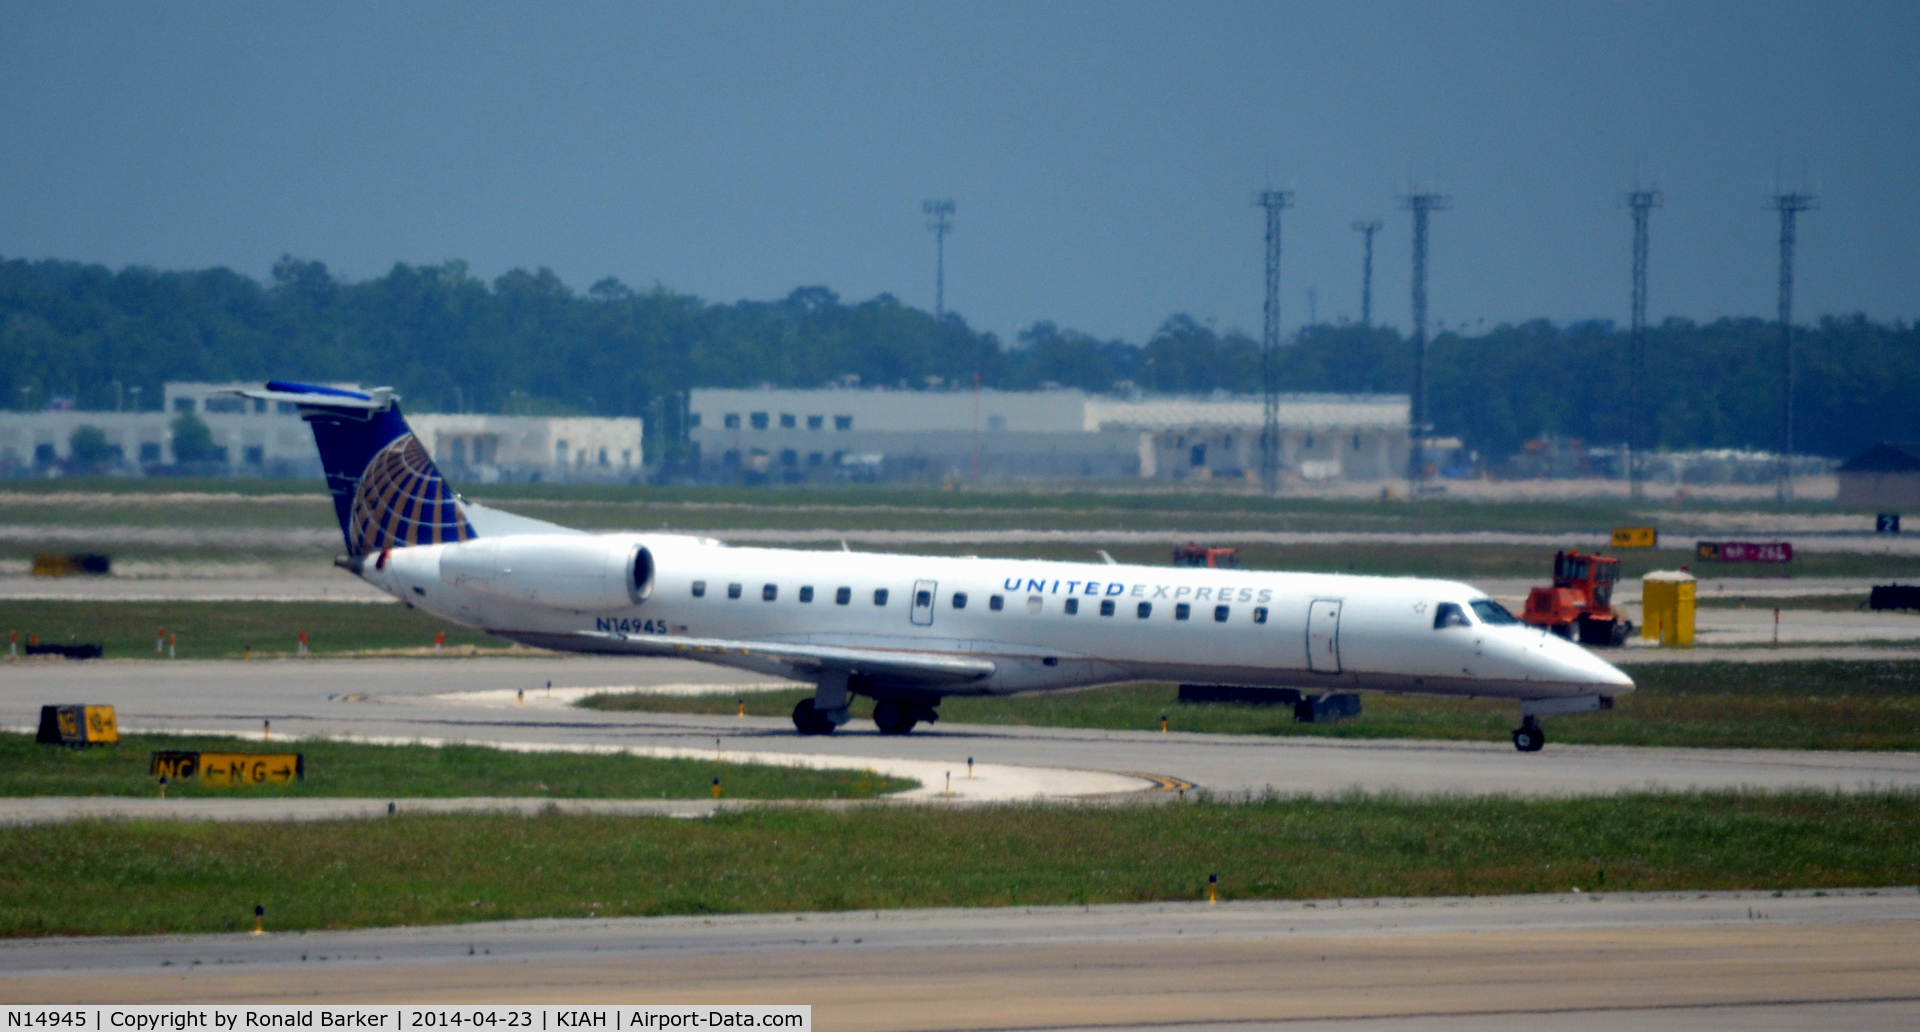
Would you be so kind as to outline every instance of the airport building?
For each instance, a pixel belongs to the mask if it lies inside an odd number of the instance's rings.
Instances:
[[[1258,479],[1263,403],[1259,396],[1099,396],[1072,389],[1031,392],[978,391],[711,389],[690,391],[687,423],[702,477],[790,480],[895,480],[1146,479],[1184,481]],[[1279,408],[1282,477],[1296,481],[1379,480],[1399,475],[1408,459],[1409,398],[1403,395],[1284,395]]]
[[[1881,442],[1838,466],[1838,502],[1842,507],[1868,509],[1882,513],[1920,512],[1920,444],[1892,442]]]
[[[210,475],[252,475],[282,478],[320,478],[321,467],[311,431],[299,417],[296,406],[220,394],[222,390],[259,384],[166,383],[162,411],[110,412],[69,410],[0,413],[0,472],[10,475],[42,475],[72,467],[74,435],[86,426],[99,430],[111,457],[99,465],[110,471],[137,473],[181,466],[173,450],[173,421],[190,414],[207,426],[215,451],[214,459],[193,465],[192,472]],[[477,482],[631,480],[641,475],[643,426],[641,419],[406,413],[414,433],[450,478]]]

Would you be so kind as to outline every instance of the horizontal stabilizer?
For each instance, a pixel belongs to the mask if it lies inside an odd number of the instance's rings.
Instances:
[[[926,652],[868,649],[752,641],[606,632],[582,632],[577,636],[595,640],[593,651],[673,656],[763,670],[769,662],[786,665],[808,675],[826,668],[844,669],[853,674],[878,677],[894,683],[908,682],[929,687],[959,685],[980,681],[992,676],[996,669],[992,661]]]

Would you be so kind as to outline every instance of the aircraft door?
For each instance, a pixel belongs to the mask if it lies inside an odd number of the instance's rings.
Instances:
[[[1310,605],[1307,630],[1309,669],[1314,672],[1338,674],[1341,670],[1339,647],[1339,623],[1342,604],[1340,600],[1316,599]]]
[[[920,580],[915,582],[911,599],[910,618],[913,624],[921,626],[929,626],[933,623],[934,603],[937,592],[936,582],[931,580]]]

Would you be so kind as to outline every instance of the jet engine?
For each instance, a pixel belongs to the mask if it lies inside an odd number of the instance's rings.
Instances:
[[[580,611],[623,608],[645,602],[653,590],[655,567],[650,551],[637,543],[583,535],[519,535],[502,538],[481,538],[445,547],[440,559],[440,578],[453,587],[503,600]]]

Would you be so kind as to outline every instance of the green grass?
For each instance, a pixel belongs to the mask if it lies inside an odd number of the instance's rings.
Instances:
[[[164,628],[177,638],[177,659],[239,659],[251,645],[256,657],[294,654],[300,631],[308,633],[310,650],[316,655],[353,654],[390,650],[432,650],[434,635],[445,633],[447,649],[508,652],[510,643],[396,604],[307,602],[130,602],[0,601],[0,632],[18,631],[22,644],[34,633],[44,642],[99,642],[108,658],[152,659],[156,628]]]
[[[305,756],[305,778],[290,784],[222,789],[191,779],[168,785],[169,798],[355,797],[398,798],[489,796],[584,798],[709,798],[712,779],[720,776],[726,797],[752,799],[862,799],[915,787],[914,783],[856,770],[822,770],[621,755],[513,752],[475,746],[375,745],[323,740],[276,742],[215,736],[127,735],[120,744],[79,749],[35,744],[31,735],[0,732],[0,796],[155,796],[158,784],[148,773],[149,752],[172,750],[261,753],[299,752]]]
[[[1289,545],[1238,542],[1231,534],[1195,535],[1204,544],[1237,547],[1244,567],[1252,570],[1430,577],[1459,580],[1526,578],[1545,585],[1550,581],[1554,549],[1547,546],[1513,545],[1352,543]],[[1753,564],[1700,564],[1689,549],[1628,550],[1619,554],[1623,579],[1636,580],[1652,570],[1675,570],[1687,565],[1700,578],[1751,578],[1777,584],[1784,577],[1920,578],[1920,556],[1896,556],[1856,553],[1803,553],[1783,568]],[[1092,562],[1100,562],[1096,549],[1104,549],[1119,562],[1155,566],[1171,565],[1172,541],[1168,545],[1089,544],[1040,542],[1007,545],[915,543],[888,550],[900,553]],[[838,544],[811,543],[801,547],[838,550]],[[870,546],[858,551],[880,551]]]
[[[1007,526],[1223,532],[1234,529],[1424,531],[1504,529],[1518,531],[1600,531],[1698,512],[1842,512],[1830,502],[1800,502],[1784,508],[1753,502],[1630,503],[1624,500],[1575,500],[1552,502],[1491,502],[1455,500],[1268,498],[1249,491],[1141,490],[1123,484],[1104,489],[1003,488],[943,490],[887,486],[756,488],[532,484],[457,485],[476,502],[585,527],[637,528],[796,527],[958,529]],[[319,481],[93,478],[12,481],[0,486],[0,522],[134,523],[140,525],[332,525],[332,511]],[[38,502],[37,496],[95,495],[87,504]],[[212,505],[156,496],[198,494],[221,499]]]
[[[1569,800],[1346,798],[1327,802],[1293,798],[1114,808],[1003,807],[745,811],[695,821],[581,816],[406,816],[365,821],[249,824],[111,821],[0,830],[0,936],[225,932],[249,927],[253,904],[264,904],[270,929],[292,930],[530,918],[1193,901],[1205,898],[1208,873],[1217,873],[1223,899],[1464,895],[1564,891],[1777,889],[1910,885],[1920,880],[1920,794],[1865,795],[1714,793],[1627,795]]]
[[[1743,595],[1703,595],[1694,602],[1704,610],[1769,610],[1817,610],[1821,612],[1873,612],[1866,607],[1866,595],[1794,595],[1790,597],[1773,597],[1769,595],[1756,595],[1750,598]]]
[[[1612,711],[1550,718],[1546,724],[1550,742],[1615,745],[1868,750],[1920,750],[1920,661],[1796,661],[1780,663],[1642,664],[1631,668],[1638,690],[1618,699]],[[1142,683],[1076,692],[989,699],[949,698],[939,707],[943,720],[960,723],[1157,731],[1163,713],[1173,730],[1208,733],[1351,738],[1403,738],[1506,741],[1518,719],[1513,702],[1364,694],[1362,716],[1332,724],[1294,723],[1291,708],[1221,703],[1181,704],[1174,684]],[[623,694],[590,697],[579,704],[595,709],[718,714],[735,713],[735,695],[666,696]],[[805,691],[746,694],[749,715],[786,717]],[[855,716],[865,720],[871,706],[862,699]]]

